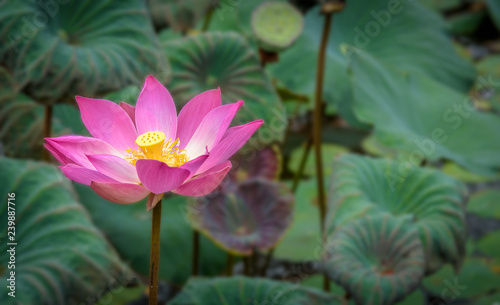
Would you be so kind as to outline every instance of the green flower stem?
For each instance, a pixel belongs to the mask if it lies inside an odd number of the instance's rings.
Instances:
[[[231,276],[233,275],[234,261],[234,257],[231,253],[227,253],[226,273],[227,276]]]
[[[302,155],[300,162],[299,167],[294,177],[292,188],[292,193],[293,191],[294,195],[298,187],[304,172],[307,159],[311,150],[312,144],[313,143],[312,138],[309,138],[306,143],[305,149]]]
[[[251,275],[253,276],[257,275],[258,265],[259,258],[259,254],[257,249],[254,249],[254,250],[251,256],[250,257]]]
[[[323,83],[325,62],[326,49],[332,18],[332,13],[327,13],[325,16],[324,26],[323,26],[321,42],[319,51],[318,62],[316,77],[315,100],[313,124],[313,140],[316,165],[316,169],[318,193],[318,201],[320,212],[320,230],[324,243],[326,239],[325,230],[326,200],[322,162],[321,147],[321,141],[322,143],[321,134],[323,109],[322,104]],[[330,282],[327,276],[325,274],[323,285],[325,291],[329,291]]]
[[[243,264],[244,268],[243,273],[245,276],[249,276],[250,274],[250,258],[249,256],[245,256],[244,258],[243,256]]]
[[[52,105],[46,105],[45,107],[44,120],[43,134],[43,138],[46,138],[51,136],[52,110]],[[45,149],[43,150],[42,159],[44,161],[49,161],[50,159],[50,155],[49,150]]]
[[[194,230],[193,231],[193,247],[192,266],[192,273],[193,277],[198,275],[199,265],[199,260],[200,252],[199,254],[200,244],[200,236],[198,231]]]
[[[150,268],[149,281],[149,305],[157,305],[158,283],[158,271],[159,267],[160,247],[160,238],[161,216],[161,210],[162,200],[160,200],[154,208],[153,211],[152,225],[151,246]]]
[[[274,253],[275,247],[274,247],[270,249],[269,250],[266,256],[265,255],[265,260],[263,265],[260,271],[260,275],[263,276],[267,275],[266,274]]]
[[[278,62],[279,58],[278,54],[279,53],[266,51],[261,48],[258,49],[259,54],[260,62],[262,68],[265,68],[268,63]]]
[[[208,29],[215,9],[216,8],[212,5],[211,5],[208,10],[205,17],[203,25],[201,30],[202,32],[206,32]]]

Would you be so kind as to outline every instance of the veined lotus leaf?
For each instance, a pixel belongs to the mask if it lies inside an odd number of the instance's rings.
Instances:
[[[464,256],[466,236],[465,232],[464,197],[466,190],[463,184],[434,169],[418,167],[409,163],[351,155],[344,155],[335,160],[329,193],[327,224],[328,233],[331,234],[345,225],[354,220],[367,215],[390,215],[403,219],[411,226],[418,230],[425,252],[426,272],[433,272],[447,262],[458,268]]]
[[[103,199],[87,186],[75,183],[74,185],[81,202],[88,210],[94,222],[106,235],[110,241],[115,247],[122,258],[127,261],[134,270],[143,276],[147,276],[149,272],[151,225],[152,213],[145,210],[146,199],[134,204],[124,205],[113,203]],[[191,274],[192,237],[193,232],[185,215],[186,205],[186,199],[181,196],[169,196],[163,198],[162,211],[160,264],[159,279],[177,285],[181,285],[185,283]],[[219,274],[225,269],[226,258],[223,252],[203,237],[200,241],[202,250],[200,254],[200,274],[209,276]]]
[[[352,124],[362,126],[352,111],[354,102],[352,94],[356,90],[349,82],[347,68],[349,59],[341,53],[341,44],[349,44],[361,49],[381,62],[384,68],[394,68],[400,73],[393,77],[400,78],[400,74],[416,73],[464,93],[468,91],[474,80],[474,70],[472,65],[458,56],[445,32],[446,24],[436,13],[424,7],[417,1],[406,0],[398,1],[374,0],[370,1],[360,0],[352,0],[346,5],[344,10],[333,17],[326,53],[325,82],[323,95],[330,108],[337,106],[342,116]],[[313,95],[316,80],[315,76],[320,42],[324,19],[319,13],[319,6],[310,10],[305,17],[304,31],[295,44],[280,56],[280,61],[269,66],[280,86],[284,86],[297,93],[308,95]],[[420,97],[417,104],[431,99],[429,90],[425,90],[425,95]],[[397,91],[407,95],[410,90],[404,86],[398,86]],[[377,70],[368,75],[372,80],[377,78]],[[371,102],[371,98],[365,102]]]
[[[275,246],[281,239],[291,223],[293,215],[293,196],[290,190],[285,185],[275,182],[259,179],[252,179],[232,187],[194,200],[188,211],[193,226],[204,234],[218,245],[229,252],[239,255],[250,255],[256,250],[265,251]]]
[[[36,103],[24,94],[16,94],[13,98],[2,101],[2,108],[0,111],[0,141],[2,144],[2,149],[6,156],[21,158],[25,158],[29,157],[40,158],[42,149],[43,137],[42,139],[44,110],[42,105]]]
[[[131,84],[142,85],[145,75],[168,69],[166,59],[162,56],[158,41],[150,22],[144,2],[139,0],[109,1],[99,1],[83,0],[81,1],[5,1],[0,2],[0,62],[13,72],[13,77],[17,87],[24,87],[28,93],[39,101],[51,103],[73,98],[75,94],[89,96],[119,89]]]
[[[76,304],[92,299],[96,300],[102,291],[115,285],[123,285],[132,279],[129,270],[90,219],[81,204],[76,200],[70,183],[56,167],[43,163],[5,158],[0,158],[0,189],[2,196],[0,219],[2,231],[0,235],[0,261],[1,265],[0,276],[1,283],[8,283],[11,271],[15,271],[15,299],[7,294],[10,290],[7,284],[1,286],[0,304],[10,304],[14,299],[16,304],[53,304],[57,305]],[[15,242],[15,269],[7,268],[11,255],[6,251],[13,247],[9,242]],[[7,228],[14,225],[8,223],[8,218],[15,211],[15,231]],[[14,200],[9,200],[9,194],[15,194]],[[8,209],[8,201],[13,203]]]
[[[3,152],[7,157],[26,158],[33,158],[38,159],[41,157],[43,148],[43,136],[44,106],[39,104],[24,94],[16,92],[11,76],[0,66],[0,106],[0,140]],[[52,106],[52,134],[55,135],[73,133],[77,133],[81,134],[81,130],[87,132],[80,118],[80,114],[73,105],[58,104]]]
[[[189,30],[194,28],[198,21],[202,20],[214,2],[213,0],[147,0],[148,8],[154,23],[157,28],[161,28],[168,26],[175,31],[186,33]]]
[[[11,76],[4,68],[0,67],[0,105],[3,105],[0,109],[0,140],[3,152],[6,156],[19,157],[35,156],[39,157],[42,146],[42,135],[43,107],[37,104],[25,95],[16,92],[14,83]]]
[[[327,258],[325,263],[329,277],[342,286],[350,293],[359,305],[389,305],[401,300],[412,292],[419,284],[423,276],[425,264],[423,247],[417,229],[404,219],[391,217],[390,215],[362,216],[339,229],[328,239],[326,247]]]
[[[281,305],[338,305],[342,304],[341,298],[315,289],[297,287],[296,284],[255,278],[249,278],[239,276],[234,277],[203,279],[193,279],[186,285],[181,293],[167,305],[182,305],[186,304],[197,305],[217,305],[221,304],[242,305],[268,304]]]
[[[167,42],[163,44],[164,50],[170,61],[173,73],[171,82],[167,85],[179,108],[200,92],[220,87],[224,103],[232,103],[242,100],[246,103],[235,117],[235,123],[241,124],[257,119],[263,119],[265,122],[250,141],[250,143],[265,144],[281,140],[286,129],[287,121],[284,107],[271,82],[262,68],[255,53],[243,37],[235,33],[220,33],[216,32],[202,34],[182,39]]]
[[[261,178],[271,180],[277,180],[281,172],[282,156],[279,147],[276,145],[271,145],[258,150],[252,149],[245,150],[245,147],[236,155],[231,158],[232,168],[229,174],[235,181],[243,181],[252,178]]]
[[[485,175],[492,175],[500,169],[500,159],[497,154],[500,149],[500,138],[497,133],[500,128],[500,116],[494,114],[477,111],[471,98],[426,77],[416,74],[402,74],[395,69],[386,68],[382,62],[366,52],[350,46],[344,46],[346,52],[350,52],[350,66],[354,101],[353,109],[358,119],[365,123],[373,124],[375,129],[374,136],[383,144],[395,149],[410,152],[404,155],[404,160],[427,160],[450,159],[470,170]]]
[[[297,10],[294,6],[286,2],[274,2],[265,2],[260,5],[253,11],[251,24],[253,32],[257,39],[259,46],[264,50],[271,52],[279,52],[284,50],[289,47],[295,42],[302,31],[303,25],[303,18],[301,12]]]

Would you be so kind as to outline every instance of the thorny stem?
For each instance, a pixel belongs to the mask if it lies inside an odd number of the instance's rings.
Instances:
[[[193,233],[193,247],[192,266],[192,273],[193,277],[198,275],[199,265],[199,259],[200,253],[199,255],[200,241],[200,236],[198,231],[194,230]]]
[[[51,136],[51,132],[52,112],[52,105],[46,105],[45,108],[44,119],[43,134],[43,138],[46,138]],[[49,161],[50,159],[50,155],[49,150],[45,149],[43,150],[42,159],[44,161]]]
[[[322,117],[322,101],[323,83],[326,49],[332,18],[332,13],[326,13],[325,17],[318,59],[318,63],[316,77],[315,100],[313,126],[313,140],[315,156],[318,193],[318,201],[320,212],[320,230],[324,243],[326,238],[325,233],[326,198],[325,193],[321,151],[321,139]],[[324,277],[323,287],[325,291],[329,291],[330,282],[326,274]]]
[[[159,255],[160,257],[160,238],[161,216],[161,209],[162,201],[160,200],[154,208],[153,211],[152,225],[151,246],[150,268],[149,279],[149,305],[157,305],[158,283]]]

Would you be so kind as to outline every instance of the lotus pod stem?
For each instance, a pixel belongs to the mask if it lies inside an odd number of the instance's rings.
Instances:
[[[160,247],[160,238],[161,216],[161,209],[162,201],[161,199],[156,205],[153,210],[152,224],[151,247],[150,267],[149,280],[149,305],[157,305],[158,283],[158,271],[159,267]]]

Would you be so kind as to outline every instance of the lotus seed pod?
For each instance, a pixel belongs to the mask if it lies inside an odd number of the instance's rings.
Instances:
[[[289,47],[294,43],[301,33],[303,28],[303,15],[295,7],[288,3],[284,2],[265,2],[255,9],[252,16],[252,29],[259,45],[264,50],[270,52],[279,52]]]

